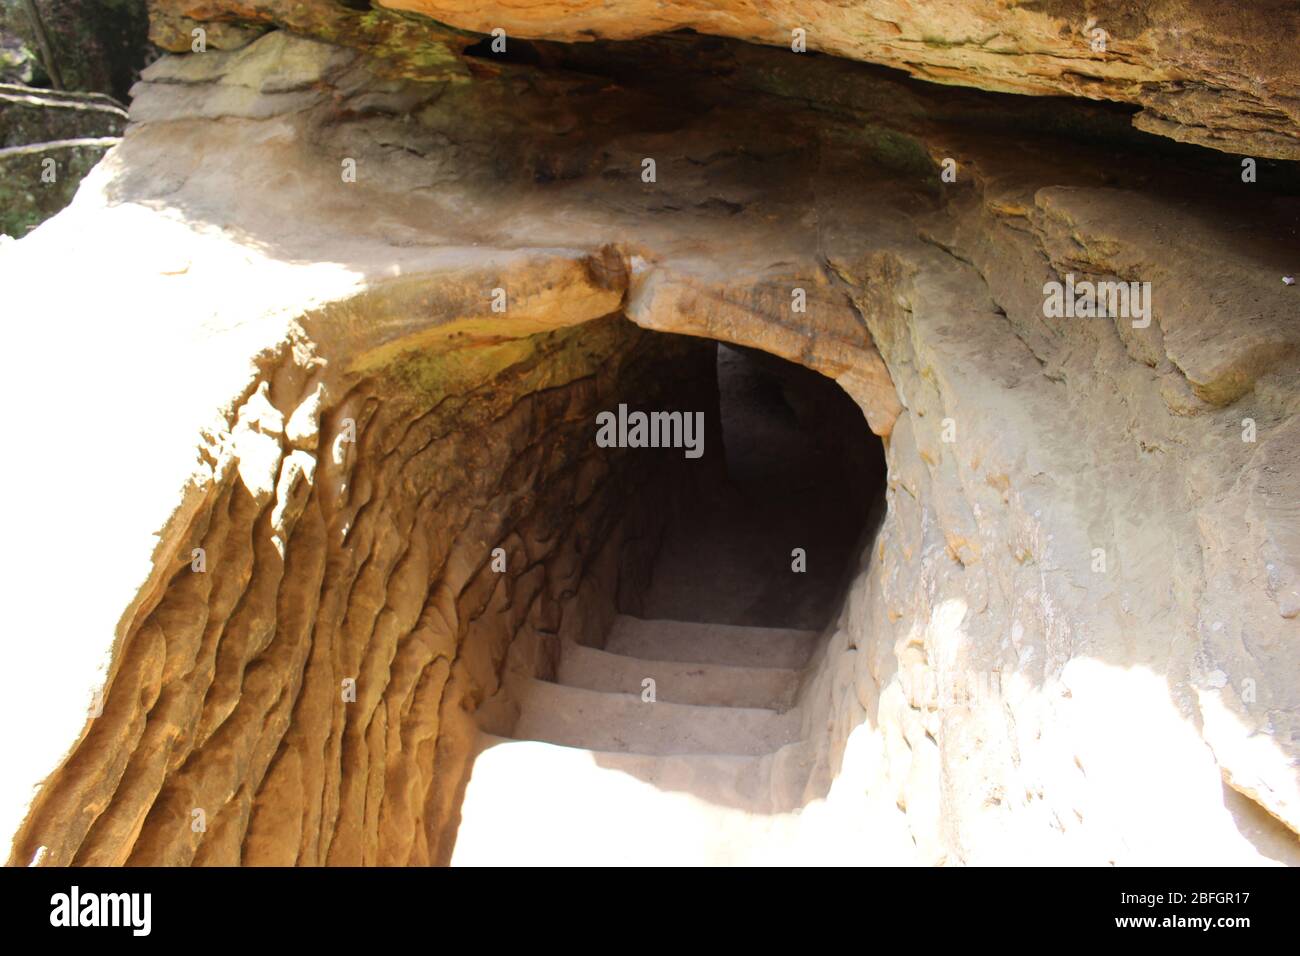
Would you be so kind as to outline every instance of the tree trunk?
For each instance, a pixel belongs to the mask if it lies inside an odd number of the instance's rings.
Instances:
[[[23,0],[28,16],[31,21],[37,43],[40,48],[42,60],[54,89],[63,90],[64,86],[51,43],[35,0]]]

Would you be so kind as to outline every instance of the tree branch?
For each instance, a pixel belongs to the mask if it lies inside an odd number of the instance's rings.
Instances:
[[[65,88],[48,35],[35,0],[23,0],[24,5],[31,23],[46,71],[55,90],[61,90]]]
[[[57,108],[112,113],[125,119],[129,116],[127,110],[110,97],[103,94],[90,94],[63,92],[55,93],[45,89],[4,83],[0,83],[0,101],[42,108]]]
[[[58,150],[93,147],[94,148],[110,148],[117,145],[121,142],[121,137],[94,137],[92,138],[72,139],[30,144],[16,147],[0,148],[0,160],[20,156],[33,155]]]

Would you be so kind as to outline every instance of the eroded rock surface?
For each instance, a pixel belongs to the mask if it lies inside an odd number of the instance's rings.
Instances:
[[[1080,122],[1041,133],[1003,98],[928,88],[852,64],[818,61],[786,83],[765,52],[722,42],[660,74],[636,70],[638,59],[691,40],[571,50],[559,70],[496,63],[485,75],[397,78],[390,59],[275,31],[237,49],[162,60],[136,89],[132,126],[65,213],[0,253],[0,270],[17,306],[47,316],[72,343],[62,374],[102,398],[105,428],[61,394],[13,424],[12,443],[40,460],[3,476],[8,501],[59,501],[57,531],[42,508],[23,509],[10,533],[30,549],[5,626],[34,640],[7,647],[6,671],[42,675],[40,693],[6,702],[34,732],[3,784],[4,830],[17,833],[11,862],[421,863],[445,860],[474,707],[509,723],[509,701],[490,702],[506,669],[545,671],[547,635],[608,624],[617,483],[590,453],[591,414],[626,389],[653,395],[634,359],[657,348],[635,326],[754,346],[827,374],[852,396],[887,449],[889,507],[845,605],[799,685],[802,758],[781,774],[805,808],[785,834],[879,852],[888,861],[1146,863],[1295,860],[1298,804],[1295,450],[1297,343],[1295,267],[1297,200],[1275,185],[1242,183],[1237,158],[1154,142],[1105,110],[1060,105]],[[1046,317],[1043,285],[1065,279],[1151,282],[1150,316]],[[529,570],[504,580],[489,570],[498,541]],[[85,288],[109,279],[131,294],[91,309]],[[14,402],[44,393],[34,370],[5,382]],[[84,261],[80,285],[50,281],[51,261]],[[46,330],[16,329],[17,354],[39,355]],[[72,550],[94,555],[88,568],[52,575]],[[84,703],[105,682],[104,715],[86,721]],[[186,17],[224,14],[220,4],[186,4]],[[357,703],[340,702],[339,681],[356,676]],[[208,571],[190,571],[192,548],[205,547]],[[1005,57],[1001,84],[1027,61]],[[265,2],[240,15],[275,20]]]
[[[379,7],[423,15],[409,24],[377,13],[360,13],[328,0],[152,0],[157,40],[172,49],[188,49],[189,38],[173,25],[228,20],[268,22],[335,42],[363,42],[424,70],[428,60],[447,59],[473,42],[460,31],[483,35],[502,29],[508,37],[576,42],[637,39],[682,28],[790,49],[800,41],[807,50],[894,67],[922,79],[1019,94],[1072,96],[1136,104],[1136,126],[1173,139],[1255,156],[1300,159],[1300,76],[1293,58],[1300,31],[1300,10],[1286,0],[1226,5],[1215,0],[1162,0],[1154,3],[1102,0],[1081,4],[1046,2],[1008,4],[995,0],[861,0],[851,3],[793,3],[777,0],[744,3],[686,2],[556,3],[508,0],[487,5],[469,0],[381,0]]]
[[[112,689],[73,758],[42,794],[18,851],[56,865],[417,864],[442,861],[450,850],[455,802],[476,733],[471,714],[497,694],[508,654],[525,670],[546,675],[557,639],[580,637],[613,617],[613,585],[654,541],[665,514],[653,473],[608,460],[589,441],[589,423],[596,411],[621,401],[654,399],[656,384],[645,376],[656,361],[698,366],[700,350],[681,340],[652,339],[620,320],[606,318],[577,337],[571,330],[455,351],[402,353],[375,376],[334,378],[319,355],[277,355],[235,413],[235,426],[202,451],[212,470],[203,497],[130,626],[109,678]],[[618,503],[630,500],[645,506],[629,513]]]

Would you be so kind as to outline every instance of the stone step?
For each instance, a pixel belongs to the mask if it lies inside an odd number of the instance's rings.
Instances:
[[[603,865],[729,865],[764,862],[761,853],[773,829],[788,824],[791,814],[772,815],[767,790],[773,756],[749,757],[710,755],[651,756],[640,754],[596,752],[533,741],[508,740],[483,735],[467,788],[451,864],[460,866]]]
[[[791,669],[802,668],[807,662],[818,636],[815,631],[648,619],[619,615],[614,622],[604,649],[608,653],[649,660],[734,666]]]
[[[516,696],[522,711],[513,731],[512,737],[601,751],[650,754],[714,754],[755,755],[771,752],[798,739],[800,728],[798,712],[781,713],[770,709],[738,707],[714,707],[658,701],[650,704],[637,695],[602,692],[529,679],[516,685]]]
[[[787,668],[749,667],[652,660],[612,653],[568,642],[563,648],[556,683],[592,690],[642,696],[644,679],[654,679],[657,702],[786,710],[794,699],[800,672]]]

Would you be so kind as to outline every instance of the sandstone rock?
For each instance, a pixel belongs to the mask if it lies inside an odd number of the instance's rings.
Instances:
[[[506,0],[489,5],[463,0],[382,0],[381,7],[425,15],[428,34],[408,33],[381,46],[418,45],[431,52],[459,48],[441,24],[484,35],[498,28],[513,38],[587,42],[595,39],[628,40],[683,28],[791,49],[798,29],[808,50],[891,66],[926,80],[1022,94],[1075,96],[1136,104],[1141,108],[1133,120],[1139,128],[1178,140],[1255,156],[1300,159],[1297,104],[1300,82],[1292,56],[1294,38],[1300,34],[1300,12],[1284,0],[1226,8],[1214,0],[1181,0],[1137,7],[1114,0],[1078,9],[1058,3],[1007,6],[994,0],[969,0],[957,6],[940,0],[866,0],[850,4],[793,5],[776,0],[746,4],[629,2],[552,4]],[[341,28],[348,14],[325,2],[152,0],[153,17],[254,18],[339,42],[341,29],[352,35],[371,26]]]
[[[1293,293],[1275,280],[1293,250],[1294,198],[1266,183],[1243,184],[1237,163],[1126,131],[1110,112],[1073,104],[1086,136],[1039,130],[1003,97],[935,91],[849,63],[769,66],[783,52],[652,40],[619,58],[592,44],[558,69],[501,64],[476,74],[450,53],[415,81],[390,49],[371,59],[360,19],[311,39],[274,31],[239,49],[165,60],[142,77],[125,140],[90,175],[70,208],[0,254],[10,307],[46,319],[13,330],[15,355],[45,355],[50,326],[69,340],[60,373],[79,386],[12,422],[11,446],[32,456],[0,477],[6,500],[25,502],[9,531],[29,549],[3,611],[6,632],[42,636],[4,645],[4,672],[43,675],[38,693],[0,698],[33,733],[6,760],[0,814],[14,863],[73,864],[422,864],[448,861],[480,728],[500,736],[522,714],[516,681],[553,678],[563,643],[598,645],[688,480],[595,455],[591,418],[630,395],[654,403],[675,380],[710,390],[711,339],[761,349],[836,379],[885,443],[888,508],[864,546],[848,595],[798,683],[799,739],[729,777],[712,765],[697,778],[803,812],[774,818],[755,859],[797,861],[807,845],[895,863],[1251,863],[1296,860],[1297,513],[1293,505],[1297,370]],[[1283,113],[1289,64],[1254,89],[1209,52],[1175,45],[1172,23],[1214,21],[1221,41],[1253,37],[1238,61],[1270,69],[1275,34],[1183,4],[1116,29],[1118,56],[1070,75],[1059,61],[1077,41],[1057,15],[1019,7],[1002,37],[982,7],[939,32],[923,3],[868,22],[869,42],[828,39],[821,47],[975,85],[1128,100],[1179,118],[1178,137],[1290,156],[1293,119],[1254,130],[1236,116]],[[1043,286],[1069,273],[1152,283],[1152,323],[1045,315]],[[578,9],[546,32],[634,35],[684,24],[778,42],[763,9],[733,18],[676,6],[658,14]],[[47,389],[48,369],[31,361],[3,384],[12,408]],[[618,72],[659,50],[690,48],[655,74]],[[156,5],[197,21],[230,13],[216,2]],[[251,22],[287,24],[287,6],[245,4]],[[67,552],[93,554],[68,601]],[[446,8],[436,15],[473,30],[487,14]],[[82,394],[94,394],[115,427],[89,421]],[[87,265],[75,284],[57,278],[68,256]],[[653,770],[677,782],[700,769],[675,763]],[[104,686],[102,714],[85,720],[84,702]],[[701,84],[712,49],[727,75]],[[1197,90],[1231,89],[1209,113]],[[529,12],[494,10],[521,31]],[[107,302],[86,289],[131,289]]]

